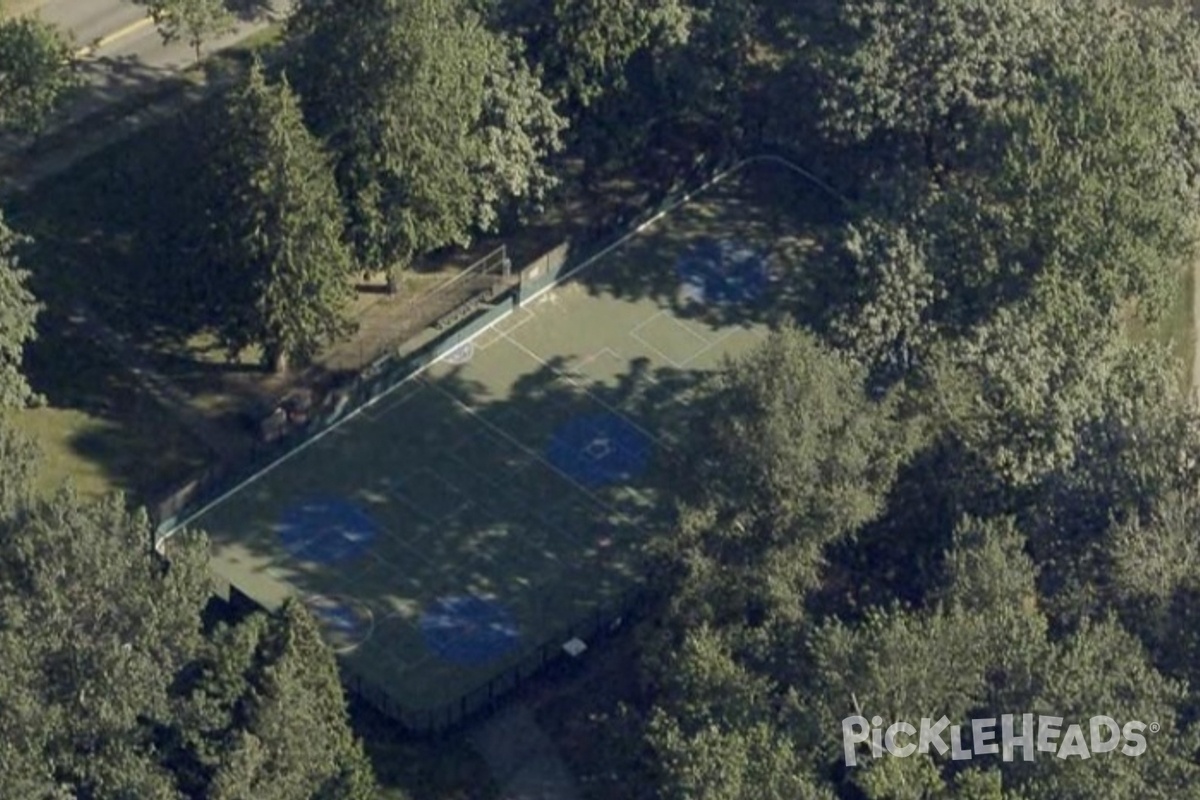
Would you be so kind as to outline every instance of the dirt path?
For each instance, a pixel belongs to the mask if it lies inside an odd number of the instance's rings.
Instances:
[[[580,796],[574,779],[558,752],[554,743],[536,722],[531,711],[524,704],[516,703],[481,725],[471,737],[476,748],[487,762],[500,789],[500,800],[577,800]]]

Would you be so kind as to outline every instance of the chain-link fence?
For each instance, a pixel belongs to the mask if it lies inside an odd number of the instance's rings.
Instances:
[[[365,679],[348,668],[343,668],[343,679],[349,689],[382,713],[400,723],[409,731],[424,734],[440,733],[491,713],[498,703],[531,680],[540,676],[555,665],[579,657],[570,654],[564,645],[577,638],[589,647],[595,646],[641,617],[650,606],[651,595],[645,587],[634,587],[612,602],[598,606],[588,615],[555,631],[525,653],[517,663],[497,674],[452,702],[435,708],[421,709],[407,708],[400,704],[386,688]]]

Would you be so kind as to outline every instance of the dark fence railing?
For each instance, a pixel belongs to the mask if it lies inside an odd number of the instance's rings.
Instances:
[[[572,639],[580,639],[591,648],[638,618],[649,606],[650,592],[644,587],[635,587],[614,601],[598,606],[584,618],[555,630],[523,654],[519,661],[453,701],[438,707],[423,709],[406,707],[384,688],[364,678],[343,664],[342,678],[348,688],[383,714],[397,721],[411,732],[425,734],[440,733],[490,713],[500,702],[531,680],[538,677],[555,664],[575,657],[567,653],[563,645]]]

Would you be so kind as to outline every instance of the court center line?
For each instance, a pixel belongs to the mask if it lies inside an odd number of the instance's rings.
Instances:
[[[730,338],[736,332],[730,329],[720,336],[710,341],[700,350],[680,363],[680,369],[686,369],[688,365],[712,349],[719,344]]]
[[[543,359],[520,343],[506,335],[501,334],[515,346],[540,364],[571,384],[579,388],[586,397],[594,401],[645,435],[658,444],[669,448],[669,445],[658,436],[649,432],[623,412],[611,406],[596,396],[580,383],[576,381],[568,374],[560,372],[552,367]]]

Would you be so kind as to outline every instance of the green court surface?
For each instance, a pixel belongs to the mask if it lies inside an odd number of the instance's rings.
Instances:
[[[386,693],[398,707],[416,712],[440,709],[490,681],[510,681],[512,666],[589,615],[614,606],[642,581],[642,547],[669,524],[669,487],[657,467],[685,433],[688,391],[725,360],[754,346],[788,309],[776,286],[792,284],[781,272],[803,262],[782,249],[801,247],[813,204],[829,203],[802,178],[774,164],[742,168],[600,257],[561,286],[516,310],[455,352],[186,521],[211,536],[214,570],[245,595],[269,608],[294,595],[309,601],[351,674]]]

